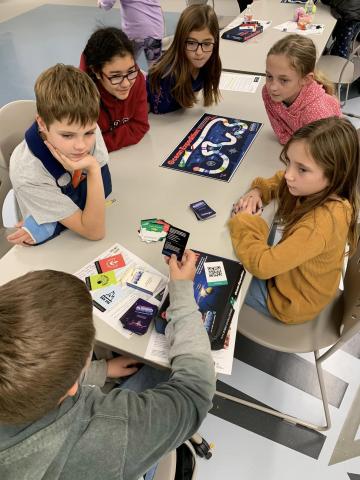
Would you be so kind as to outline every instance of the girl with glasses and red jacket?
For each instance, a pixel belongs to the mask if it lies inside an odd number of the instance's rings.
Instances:
[[[128,37],[120,29],[113,27],[99,28],[91,35],[81,56],[80,69],[86,71],[96,84],[100,94],[100,114],[98,122],[106,145],[109,152],[134,144],[138,143],[149,129],[147,103],[146,89],[144,76],[135,62],[133,46]]]

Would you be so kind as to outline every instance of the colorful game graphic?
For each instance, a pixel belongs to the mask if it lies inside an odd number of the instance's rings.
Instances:
[[[204,324],[209,336],[212,350],[218,350],[224,347],[234,311],[233,305],[237,298],[244,277],[245,271],[241,263],[221,257],[194,250],[197,258],[196,263],[196,270],[193,287],[194,291],[194,297],[203,320]],[[214,262],[221,263],[226,273],[227,281],[226,285],[209,286],[205,271],[206,265]],[[164,333],[167,324],[166,319],[166,311],[169,305],[169,294],[159,310],[159,316],[156,320],[155,327],[158,333]],[[217,276],[216,268],[211,272],[211,276]]]
[[[229,182],[238,167],[262,126],[261,123],[208,114],[205,113],[171,154],[163,163],[162,167],[169,168],[194,174]]]

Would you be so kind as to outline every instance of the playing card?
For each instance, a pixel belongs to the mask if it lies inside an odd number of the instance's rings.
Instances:
[[[169,257],[174,253],[180,262],[185,250],[186,246],[190,233],[173,226],[170,226],[165,242],[162,252],[162,254]]]
[[[108,272],[99,274],[91,275],[85,278],[85,281],[87,286],[89,290],[96,290],[102,288],[107,287],[111,285],[115,285],[117,282],[114,271],[110,271]]]
[[[95,265],[98,272],[98,273],[102,273],[121,268],[125,266],[125,262],[123,256],[120,254],[116,255],[95,261]]]

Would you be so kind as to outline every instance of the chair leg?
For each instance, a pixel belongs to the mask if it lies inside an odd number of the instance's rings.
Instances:
[[[328,401],[325,384],[324,380],[322,366],[321,367],[322,359],[318,360],[320,356],[319,351],[314,351],[315,363],[318,376],[319,386],[320,386],[321,398],[323,405],[327,428],[324,430],[330,429],[331,427],[331,421],[329,408]]]
[[[320,431],[327,431],[331,426],[331,422],[326,391],[323,376],[323,372],[321,366],[321,361],[318,361],[319,353],[318,351],[314,352],[316,369],[320,388],[322,402],[325,415],[325,425],[318,425],[305,421],[293,416],[282,413],[270,408],[232,396],[222,392],[216,391],[215,395],[245,406],[261,411],[285,420],[296,425],[301,425],[313,430]]]

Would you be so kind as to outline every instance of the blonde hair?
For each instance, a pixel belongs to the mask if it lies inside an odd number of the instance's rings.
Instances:
[[[171,75],[175,79],[175,84],[172,90],[172,94],[176,101],[184,108],[191,108],[196,102],[196,96],[192,88],[190,64],[186,56],[185,45],[191,31],[198,31],[208,28],[215,41],[211,57],[201,69],[204,75],[204,87],[203,91],[204,99],[204,105],[209,106],[219,101],[220,95],[219,85],[221,72],[221,61],[219,55],[219,26],[216,14],[212,8],[207,5],[192,5],[183,11],[178,22],[172,44],[156,64],[152,66],[149,71],[149,75],[150,91],[159,93],[160,87],[160,82],[162,78]]]
[[[326,93],[335,96],[335,88],[333,83],[329,81],[323,73],[316,69],[316,48],[312,40],[305,36],[297,34],[291,34],[284,37],[273,45],[270,49],[267,56],[272,55],[285,55],[289,60],[290,64],[302,78],[310,73],[314,73],[314,77],[315,81],[323,86]]]
[[[338,197],[348,200],[352,208],[351,218],[349,225],[348,241],[351,255],[355,250],[358,242],[357,222],[359,211],[359,200],[358,185],[360,152],[357,131],[349,121],[344,118],[330,117],[310,123],[296,131],[284,147],[280,156],[281,161],[287,165],[289,161],[287,154],[289,147],[293,142],[304,140],[311,156],[319,167],[323,169],[324,174],[328,181],[327,187],[318,193],[302,198],[302,202],[298,202],[296,197],[291,195],[287,187],[285,177],[281,182],[277,194],[278,206],[277,217],[284,226],[284,239],[290,230],[304,215],[329,201],[334,200]]]
[[[91,352],[95,333],[92,317],[92,304],[91,297],[84,283],[72,275],[63,272],[48,270],[42,270],[28,273],[0,287],[0,424],[19,424],[39,419],[57,407],[60,400],[77,381]],[[21,299],[15,297],[21,292]]]
[[[100,97],[97,88],[94,83],[86,73],[73,66],[61,64],[57,64],[41,73],[34,86],[38,114],[43,120],[48,128],[55,121],[61,121],[67,119],[70,124],[75,123],[79,124],[84,127],[98,121],[100,105]]]

